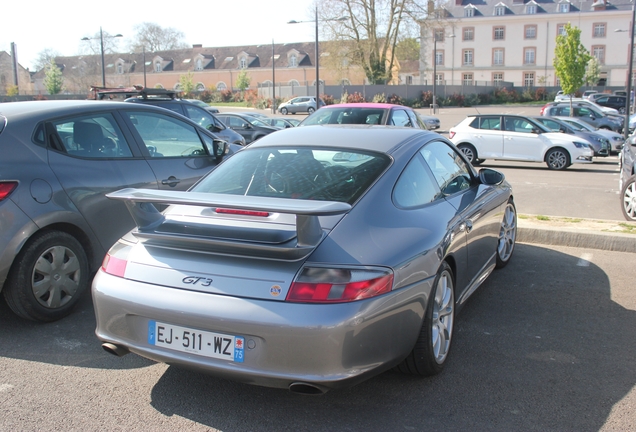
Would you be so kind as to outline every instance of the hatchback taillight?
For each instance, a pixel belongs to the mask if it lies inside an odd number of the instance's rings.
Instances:
[[[332,303],[347,302],[365,299],[381,295],[391,291],[393,283],[393,272],[386,269],[373,269],[363,268],[357,269],[337,268],[305,267],[291,286],[285,301],[294,302],[319,303]]]
[[[0,201],[1,201],[8,197],[16,188],[18,184],[18,182],[12,181],[8,182],[0,182]]]
[[[451,131],[453,130],[449,131],[449,139],[452,139],[455,135],[455,131]]]

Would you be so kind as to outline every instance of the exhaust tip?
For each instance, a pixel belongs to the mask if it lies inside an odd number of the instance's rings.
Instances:
[[[104,350],[109,353],[116,356],[121,357],[129,353],[129,351],[127,348],[111,343],[106,342],[101,345]]]
[[[294,383],[290,384],[289,389],[292,393],[307,395],[323,395],[327,391],[315,385],[309,383],[297,382]]]

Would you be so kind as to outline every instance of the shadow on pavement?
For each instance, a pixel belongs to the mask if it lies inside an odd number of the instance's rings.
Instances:
[[[50,323],[40,323],[23,319],[15,315],[8,306],[0,293],[0,353],[0,357],[12,358],[57,365],[109,369],[128,369],[149,366],[156,363],[137,356],[126,356],[122,358],[118,358],[104,351],[94,333],[96,325],[95,317],[90,292],[86,292],[74,310],[72,314],[58,321]]]
[[[152,390],[152,406],[164,415],[178,415],[203,425],[225,431],[340,430],[513,430],[536,431],[559,430],[598,430],[605,422],[611,410],[636,384],[636,372],[633,363],[636,353],[636,312],[612,301],[610,281],[603,270],[594,264],[582,265],[578,257],[538,246],[518,244],[515,256],[507,268],[495,272],[468,302],[458,317],[453,350],[445,371],[434,378],[419,378],[388,372],[352,388],[335,391],[316,397],[295,395],[286,391],[243,385],[169,366]]]

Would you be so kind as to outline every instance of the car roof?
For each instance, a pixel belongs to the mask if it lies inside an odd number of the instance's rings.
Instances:
[[[348,148],[362,151],[367,150],[388,153],[398,145],[419,136],[440,135],[423,129],[407,128],[391,126],[369,125],[312,125],[312,126],[284,129],[268,135],[249,145],[249,147],[256,147],[285,145],[319,147],[329,147]]]
[[[344,108],[348,107],[353,108],[377,108],[388,109],[399,108],[412,109],[406,106],[384,103],[345,103],[343,104],[335,104],[323,107],[320,109],[329,108]]]
[[[97,110],[112,109],[130,109],[131,105],[125,102],[121,102],[100,100],[57,100],[55,101],[29,101],[0,103],[0,114],[7,116],[21,117],[27,115],[30,117],[35,116],[52,116],[90,112],[91,107]],[[154,107],[146,105],[146,109],[163,110],[160,108]]]

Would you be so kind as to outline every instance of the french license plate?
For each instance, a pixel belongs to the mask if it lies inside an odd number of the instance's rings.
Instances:
[[[181,352],[190,353],[208,357],[243,363],[244,359],[244,338],[242,337],[197,330],[189,328],[154,321],[150,320],[148,324],[148,344],[154,345]]]

